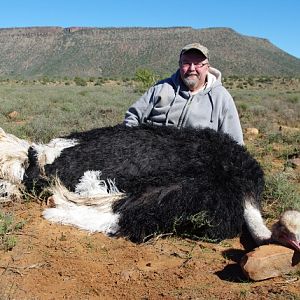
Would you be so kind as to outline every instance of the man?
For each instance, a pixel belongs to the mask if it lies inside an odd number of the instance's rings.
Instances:
[[[227,133],[240,144],[243,144],[243,136],[238,114],[237,110],[232,97],[226,89],[222,86],[221,79],[221,72],[214,68],[210,67],[209,60],[209,52],[207,48],[197,43],[193,43],[185,46],[180,52],[179,63],[179,68],[175,74],[151,87],[141,98],[130,107],[126,113],[124,123],[128,126],[133,126],[145,123],[156,125],[175,126],[179,128],[184,127],[199,127],[203,128],[208,127],[221,132]]]

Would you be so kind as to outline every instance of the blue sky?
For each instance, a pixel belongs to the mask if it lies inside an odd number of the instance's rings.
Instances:
[[[38,26],[55,26],[68,27],[75,26],[108,27],[159,27],[190,26],[196,29],[212,27],[229,27],[241,34],[269,39],[271,43],[292,55],[300,58],[300,0],[275,1],[267,0],[243,0],[204,1],[174,0],[153,0],[149,1],[143,0],[92,0],[88,1],[64,0],[2,0],[0,14],[0,28]]]

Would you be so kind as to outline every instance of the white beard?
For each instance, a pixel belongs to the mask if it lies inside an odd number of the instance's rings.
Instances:
[[[199,79],[198,78],[194,79],[187,77],[188,78],[183,78],[184,85],[185,84],[188,88],[189,90],[193,90],[198,83],[199,83]]]

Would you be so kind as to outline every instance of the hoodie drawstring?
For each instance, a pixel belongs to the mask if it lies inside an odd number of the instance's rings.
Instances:
[[[212,110],[211,110],[210,123],[213,123],[213,119],[212,119],[214,107],[212,98],[211,93],[209,90],[208,95],[209,99],[211,104]]]

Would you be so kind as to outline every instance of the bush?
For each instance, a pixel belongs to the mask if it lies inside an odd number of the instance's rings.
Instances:
[[[87,83],[85,79],[79,77],[75,77],[74,80],[75,84],[78,86],[87,86]]]
[[[49,78],[46,76],[45,76],[41,79],[41,83],[44,85],[45,85],[51,82]]]
[[[268,202],[266,203],[271,203],[276,205],[275,214],[279,214],[288,209],[300,209],[300,196],[297,191],[297,187],[291,182],[288,173],[279,173],[275,174],[266,177],[265,191],[263,197]]]
[[[295,95],[295,96],[288,97],[287,101],[288,99],[288,103],[289,102],[293,104],[294,104],[298,103],[300,98],[299,97]]]
[[[158,80],[158,76],[152,71],[147,69],[138,69],[135,74],[135,80],[140,83],[140,88],[141,90],[145,90],[147,89],[154,84]]]
[[[16,244],[17,240],[13,234],[16,230],[18,230],[22,228],[24,224],[23,222],[15,223],[11,214],[3,213],[0,210],[0,249],[3,249],[7,251],[12,249]]]

